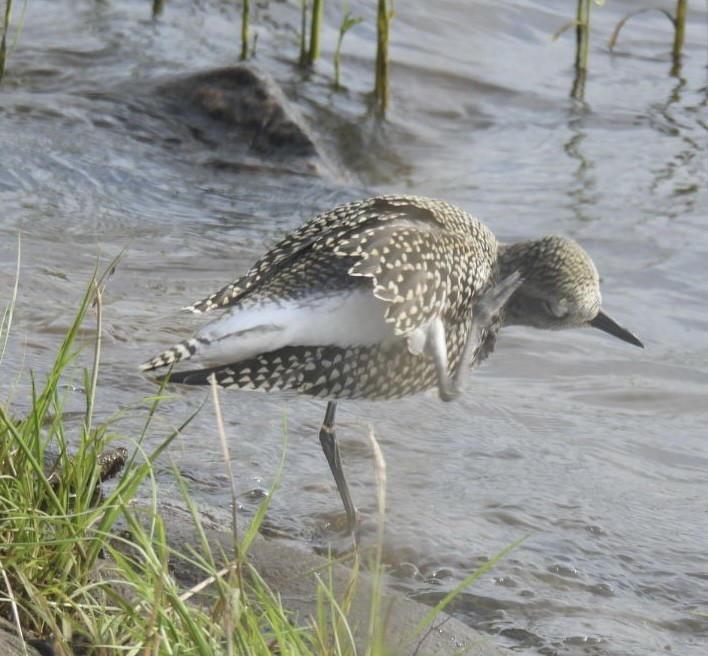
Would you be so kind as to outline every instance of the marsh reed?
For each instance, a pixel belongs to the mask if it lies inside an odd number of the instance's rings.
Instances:
[[[2,31],[0,38],[0,82],[2,82],[7,59],[7,46],[12,10],[12,0],[6,0],[3,18]]]
[[[354,26],[361,23],[364,19],[360,17],[353,17],[349,9],[347,8],[340,24],[338,38],[333,57],[334,71],[334,89],[342,89],[341,80],[341,51],[345,35]]]
[[[312,13],[310,32],[310,41],[308,55],[308,64],[311,65],[320,58],[320,36],[322,25],[323,0],[313,0]]]
[[[242,0],[241,29],[241,44],[240,59],[243,61],[249,58],[249,32],[250,10],[250,0]]]
[[[309,38],[309,44],[307,37],[308,13],[308,0],[302,0],[301,5],[300,48],[300,54],[299,61],[301,66],[309,68],[313,66],[320,56],[320,37],[321,33],[324,3],[323,0],[313,0],[311,15],[309,18],[310,27]]]
[[[628,14],[621,19],[617,24],[610,38],[608,45],[610,52],[616,47],[620,32],[629,19],[640,14],[650,12],[659,12],[666,16],[671,23],[674,29],[674,38],[672,48],[672,66],[671,75],[677,75],[680,70],[681,59],[685,36],[685,27],[687,15],[688,0],[677,0],[675,14],[671,14],[668,10],[657,8],[648,7],[639,9]]]
[[[384,116],[389,106],[390,98],[389,65],[390,26],[394,15],[393,0],[378,0],[377,23],[377,47],[375,65],[375,77],[374,96],[376,107],[380,115]]]
[[[560,35],[570,29],[575,28],[576,42],[574,66],[575,74],[570,96],[577,100],[583,100],[588,67],[590,35],[590,23],[591,7],[593,2],[598,5],[604,4],[604,0],[577,0],[575,19],[566,22],[553,34],[552,39],[556,40]]]
[[[153,0],[152,7],[152,15],[154,19],[163,13],[164,8],[164,4],[165,0]]]

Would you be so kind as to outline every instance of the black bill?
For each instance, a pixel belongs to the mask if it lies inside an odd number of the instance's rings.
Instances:
[[[643,348],[643,343],[633,334],[628,330],[618,324],[610,317],[601,310],[600,310],[595,318],[589,322],[590,326],[597,328],[633,345]]]

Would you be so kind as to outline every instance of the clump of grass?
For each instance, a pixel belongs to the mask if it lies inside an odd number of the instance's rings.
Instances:
[[[4,593],[0,597],[0,615],[13,615],[21,628],[42,635],[62,636],[73,632],[75,622],[86,610],[86,598],[92,596],[93,572],[103,552],[110,529],[115,525],[123,505],[131,499],[141,481],[148,475],[150,461],[132,470],[106,499],[101,499],[98,490],[102,477],[100,456],[114,439],[110,422],[93,427],[93,412],[101,339],[94,340],[94,365],[82,375],[87,410],[79,426],[70,425],[63,413],[67,386],[64,379],[81,350],[77,343],[78,333],[93,301],[100,334],[101,314],[101,287],[107,278],[105,274],[94,282],[82,301],[79,311],[61,346],[43,388],[32,381],[31,411],[26,417],[14,418],[0,405],[0,515],[4,518],[0,528],[0,548]],[[74,454],[69,455],[69,432],[79,432]],[[150,457],[153,461],[177,435],[177,430]],[[157,407],[155,399],[147,422]]]

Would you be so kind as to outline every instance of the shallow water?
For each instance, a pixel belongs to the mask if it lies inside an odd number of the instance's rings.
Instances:
[[[353,7],[369,20],[346,35],[343,79],[348,91],[336,95],[329,87],[339,8],[329,7],[322,63],[308,80],[289,65],[296,55],[297,8],[275,2],[257,12],[258,56],[316,128],[345,175],[340,182],[252,168],[209,166],[210,151],[159,112],[152,89],[175,75],[232,63],[238,52],[236,10],[172,1],[159,21],[150,20],[146,2],[78,3],[32,0],[0,94],[0,286],[10,295],[20,235],[21,267],[16,315],[0,388],[22,410],[29,371],[45,372],[96,263],[124,253],[105,296],[103,362],[97,406],[104,419],[154,391],[135,369],[138,363],[192,330],[200,321],[177,310],[240,274],[267,246],[310,215],[352,197],[379,192],[413,192],[446,198],[480,216],[504,240],[557,232],[576,237],[591,253],[602,275],[605,309],[644,340],[643,352],[593,330],[550,334],[515,328],[504,331],[492,358],[474,373],[467,395],[455,404],[442,404],[433,393],[390,403],[341,403],[339,434],[352,491],[365,515],[362,539],[372,541],[375,522],[372,464],[365,422],[372,421],[387,460],[386,554],[397,585],[424,599],[435,599],[492,555],[524,534],[527,540],[457,601],[453,612],[522,654],[704,654],[708,630],[708,524],[708,402],[708,295],[704,281],[708,244],[705,8],[692,3],[681,74],[670,76],[670,26],[662,14],[645,14],[627,23],[614,56],[604,46],[615,24],[635,3],[618,1],[594,9],[592,50],[584,103],[571,100],[573,44],[570,32],[553,43],[549,36],[572,15],[561,15],[553,2],[399,3],[392,33],[392,111],[384,127],[372,120],[363,95],[370,89],[374,35],[369,8]],[[247,491],[270,487],[276,472],[286,415],[289,439],[285,469],[268,521],[305,541],[322,539],[320,527],[340,505],[316,436],[325,408],[320,401],[234,392],[221,395],[244,509],[253,510]],[[200,500],[224,505],[229,501],[209,403],[170,454]],[[203,402],[204,392],[190,390],[162,407],[163,426],[179,422]],[[139,423],[129,414],[115,429],[129,434]],[[80,409],[80,399],[69,395],[69,408]]]

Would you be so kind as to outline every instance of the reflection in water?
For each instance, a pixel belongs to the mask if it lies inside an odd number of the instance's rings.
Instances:
[[[577,163],[573,176],[574,188],[567,192],[572,201],[570,206],[577,219],[581,221],[588,221],[592,219],[587,210],[597,207],[598,195],[596,189],[595,164],[584,154],[582,148],[583,142],[587,139],[587,135],[583,128],[584,119],[590,111],[588,106],[584,104],[580,107],[573,107],[567,124],[571,135],[564,147],[566,154]]]
[[[587,78],[587,69],[577,67],[576,65],[570,96],[575,100],[582,102],[584,100],[586,80]]]
[[[693,91],[688,87],[686,79],[676,75],[676,84],[672,87],[666,102],[657,106],[656,111],[663,120],[663,124],[657,123],[657,128],[684,143],[684,147],[679,150],[662,166],[658,166],[649,190],[655,193],[661,193],[660,188],[664,183],[671,183],[670,194],[675,201],[666,211],[671,218],[677,218],[698,209],[695,203],[700,202],[702,191],[699,176],[686,176],[684,172],[706,166],[705,134],[699,135],[698,139],[703,138],[703,144],[699,142],[687,128],[686,123],[691,120],[690,114],[686,115],[686,101],[685,94],[690,95]],[[699,105],[688,110],[698,112]]]

